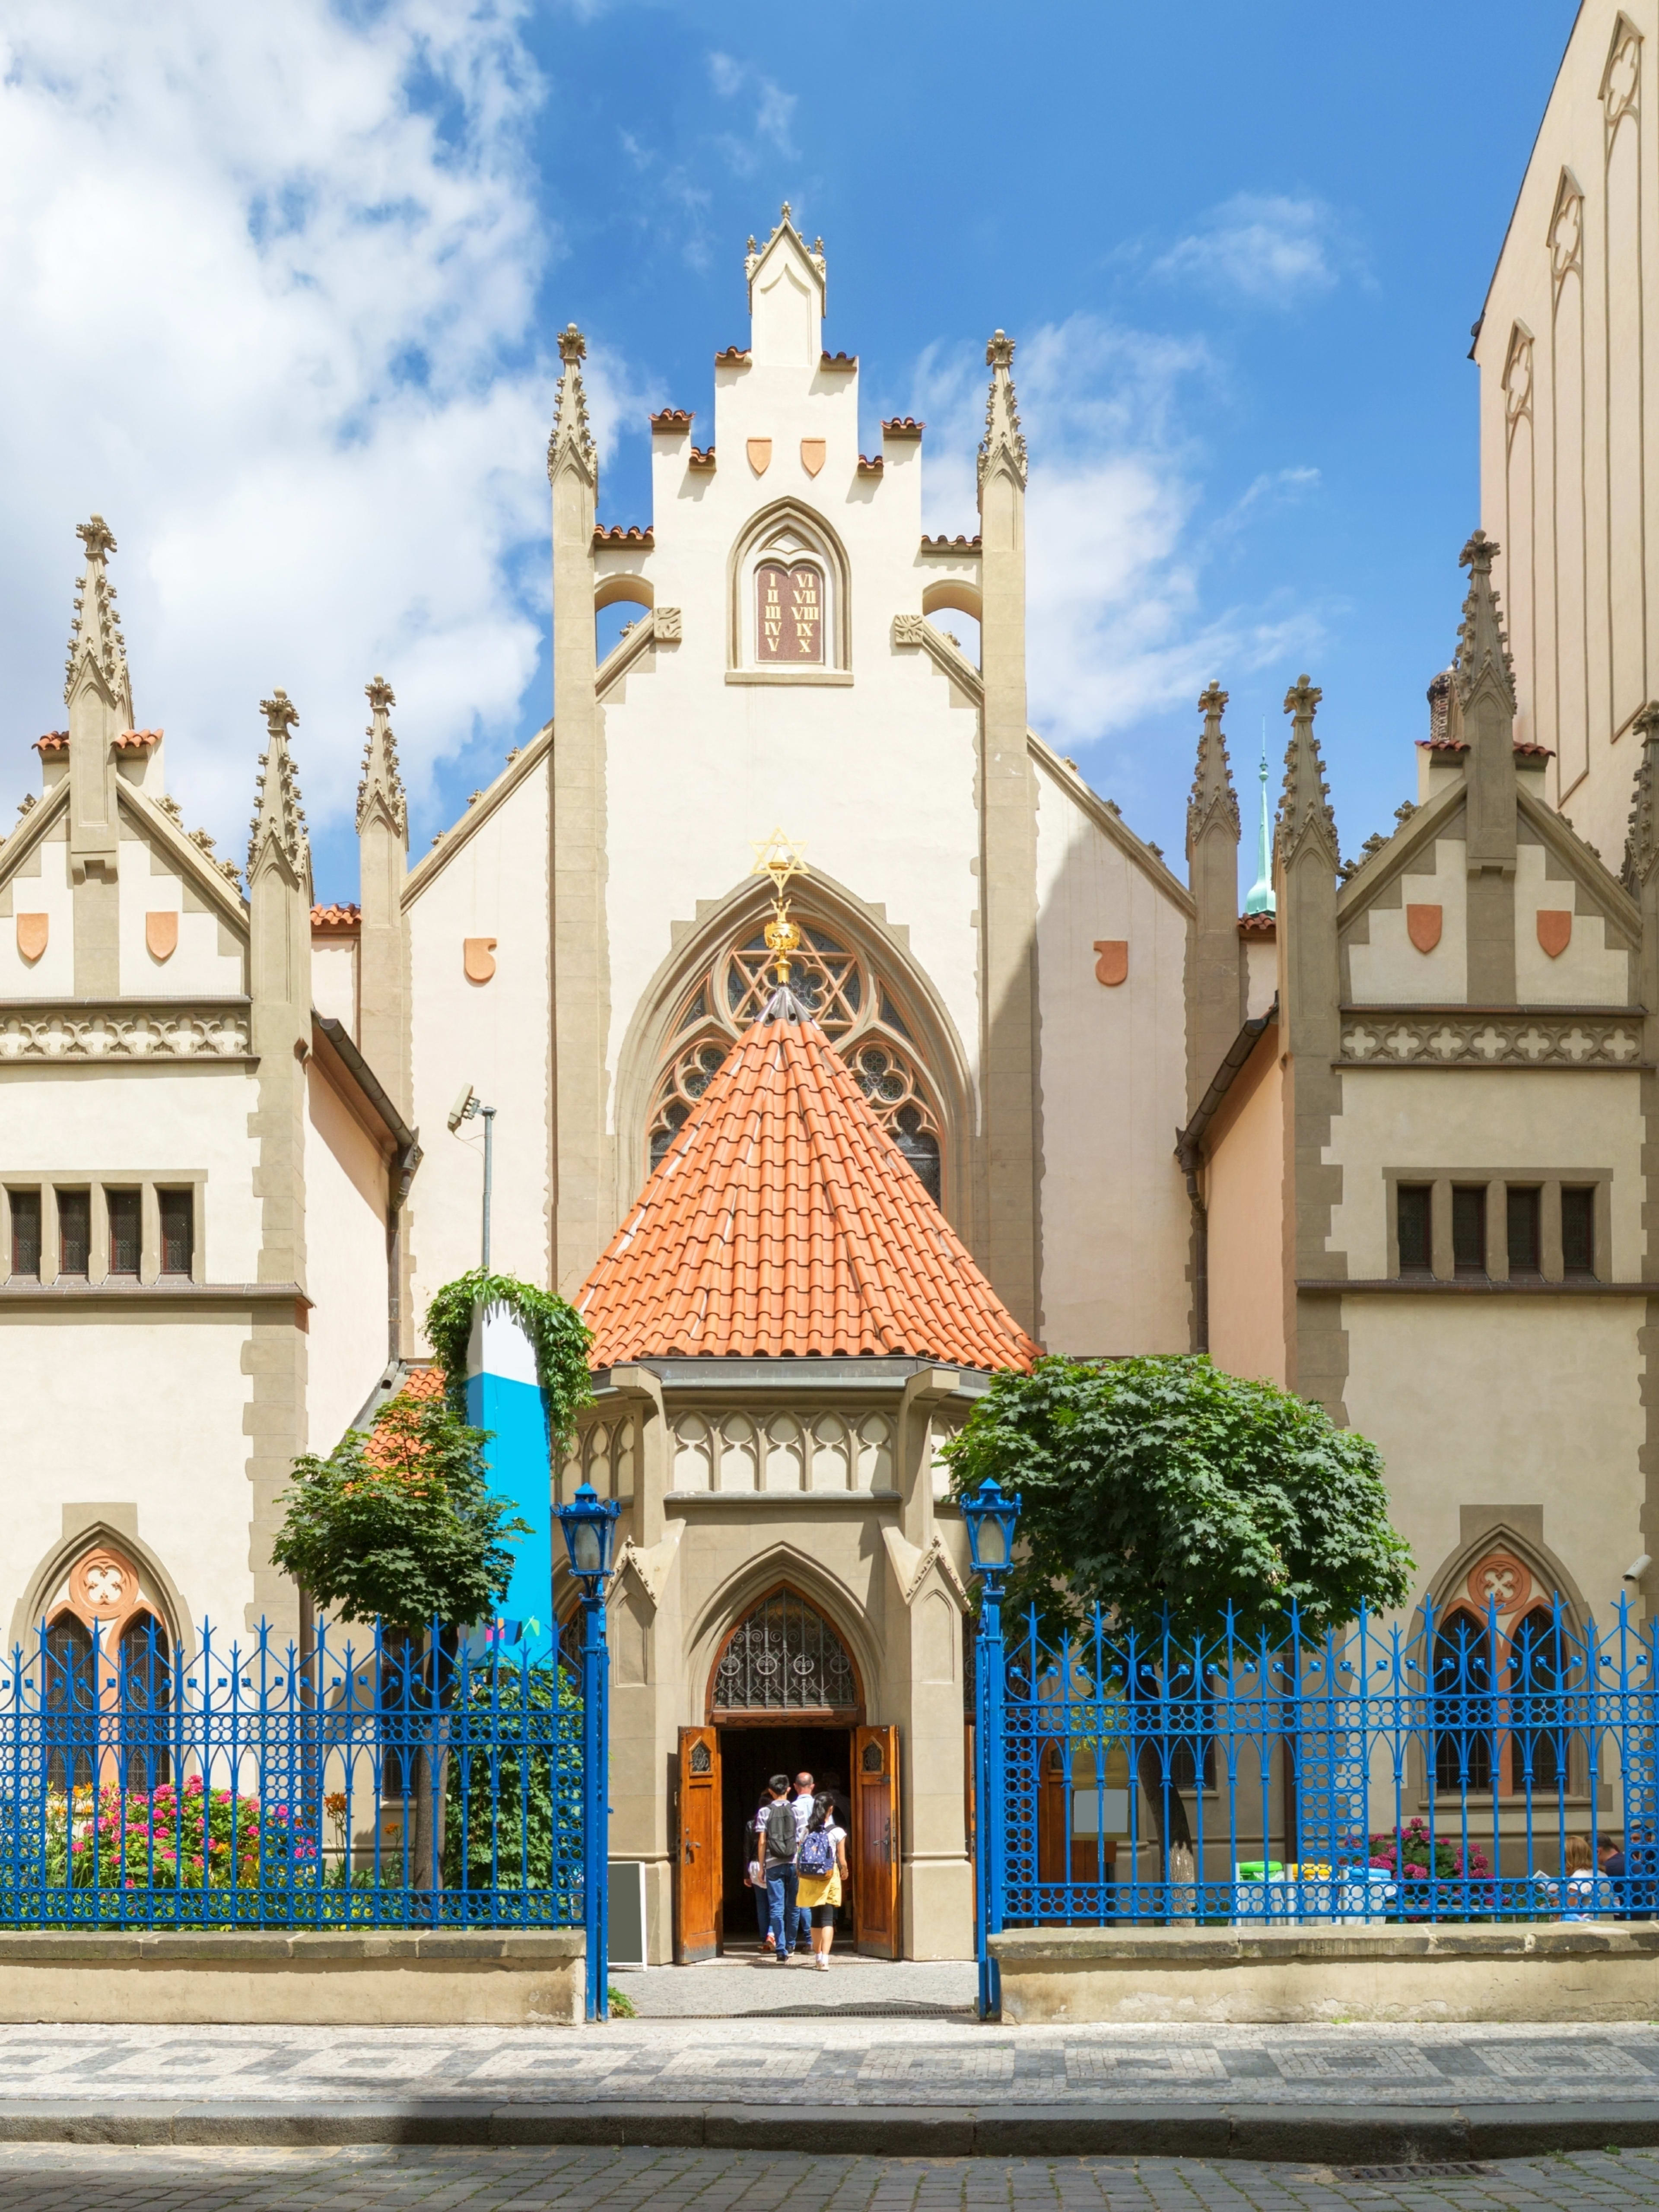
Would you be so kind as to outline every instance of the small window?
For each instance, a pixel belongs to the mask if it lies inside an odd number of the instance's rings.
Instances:
[[[111,1189],[106,1193],[109,1234],[108,1272],[111,1275],[137,1277],[139,1273],[141,1243],[141,1205],[139,1191],[129,1189]]]
[[[40,1278],[41,1254],[41,1199],[38,1190],[12,1190],[9,1194],[9,1273],[13,1277]]]
[[[1536,1276],[1540,1271],[1540,1193],[1537,1188],[1509,1186],[1506,1194],[1506,1217],[1508,1262],[1510,1276]]]
[[[1401,1185],[1397,1192],[1397,1225],[1400,1273],[1404,1274],[1426,1274],[1431,1272],[1432,1261],[1431,1186]]]
[[[158,1194],[161,1230],[161,1271],[165,1275],[189,1277],[193,1273],[194,1244],[193,1194],[190,1188],[162,1190]]]
[[[1453,1238],[1455,1270],[1458,1275],[1484,1275],[1486,1271],[1486,1192],[1484,1186],[1459,1187],[1453,1189]]]
[[[58,1194],[59,1245],[59,1273],[67,1276],[87,1276],[89,1271],[90,1245],[90,1192],[84,1190],[60,1190]]]
[[[1593,1278],[1595,1274],[1595,1188],[1565,1188],[1561,1194],[1562,1258],[1565,1277]]]

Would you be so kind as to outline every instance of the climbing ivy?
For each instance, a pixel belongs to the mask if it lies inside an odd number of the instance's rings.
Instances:
[[[425,1333],[445,1373],[448,1396],[458,1412],[464,1412],[467,1358],[474,1309],[478,1304],[503,1305],[520,1320],[531,1340],[555,1452],[561,1452],[571,1439],[578,1412],[593,1400],[587,1355],[592,1335],[574,1308],[564,1298],[512,1277],[475,1269],[443,1285],[434,1295],[428,1309]]]

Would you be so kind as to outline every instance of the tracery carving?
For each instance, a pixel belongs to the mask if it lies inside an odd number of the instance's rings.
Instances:
[[[1615,25],[1601,87],[1607,136],[1610,141],[1625,115],[1636,108],[1639,87],[1641,36],[1628,17],[1621,14]]]
[[[1583,194],[1570,170],[1563,170],[1549,234],[1553,277],[1557,291],[1569,273],[1582,270],[1583,217]]]
[[[671,1420],[672,1461],[671,1486],[673,1492],[865,1492],[891,1487],[893,1478],[893,1430],[889,1414],[874,1412],[757,1417],[743,1413],[677,1413]]]
[[[0,1060],[224,1060],[251,1056],[251,1044],[247,1017],[186,1008],[134,1013],[112,1008],[85,1014],[44,1006],[37,1018],[9,1014],[0,1026]]]
[[[801,944],[790,958],[790,988],[847,1060],[870,1105],[937,1203],[940,1197],[942,1121],[934,1091],[896,993],[878,970],[819,921],[800,914]],[[674,1042],[658,1079],[649,1127],[650,1166],[658,1165],[706,1091],[735,1039],[757,1018],[775,986],[775,960],[757,925],[722,951],[691,988],[672,1026]]]
[[[1379,1012],[1358,1017],[1344,1015],[1341,1030],[1340,1059],[1345,1065],[1524,1066],[1601,1068],[1634,1066],[1641,1053],[1639,1018],[1595,1018],[1572,1014],[1482,1015],[1471,1018]]]
[[[857,1675],[844,1644],[823,1615],[794,1592],[782,1589],[765,1599],[735,1628],[715,1663],[710,1704],[715,1712],[814,1711],[851,1711],[859,1705]]]
[[[1510,437],[1518,422],[1531,416],[1533,389],[1533,337],[1524,325],[1517,321],[1513,327],[1503,380],[1506,419]]]

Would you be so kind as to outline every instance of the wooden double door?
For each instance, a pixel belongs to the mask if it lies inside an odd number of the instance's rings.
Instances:
[[[750,1850],[750,1824],[769,1774],[808,1770],[849,1809],[848,1850],[852,1931],[858,1949],[875,1957],[897,1958],[901,1953],[898,1733],[895,1726],[801,1724],[776,1728],[705,1726],[680,1731],[677,1804],[674,1809],[676,1960],[684,1965],[714,1956],[727,1938],[751,1938],[756,1926],[753,1893],[743,1881]]]

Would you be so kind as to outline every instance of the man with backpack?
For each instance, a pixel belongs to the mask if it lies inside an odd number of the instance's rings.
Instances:
[[[771,1800],[761,1839],[761,1852],[769,1905],[769,1932],[779,1965],[788,1963],[797,1916],[797,1864],[800,1832],[790,1796],[790,1783],[787,1774],[773,1775],[768,1786]]]

